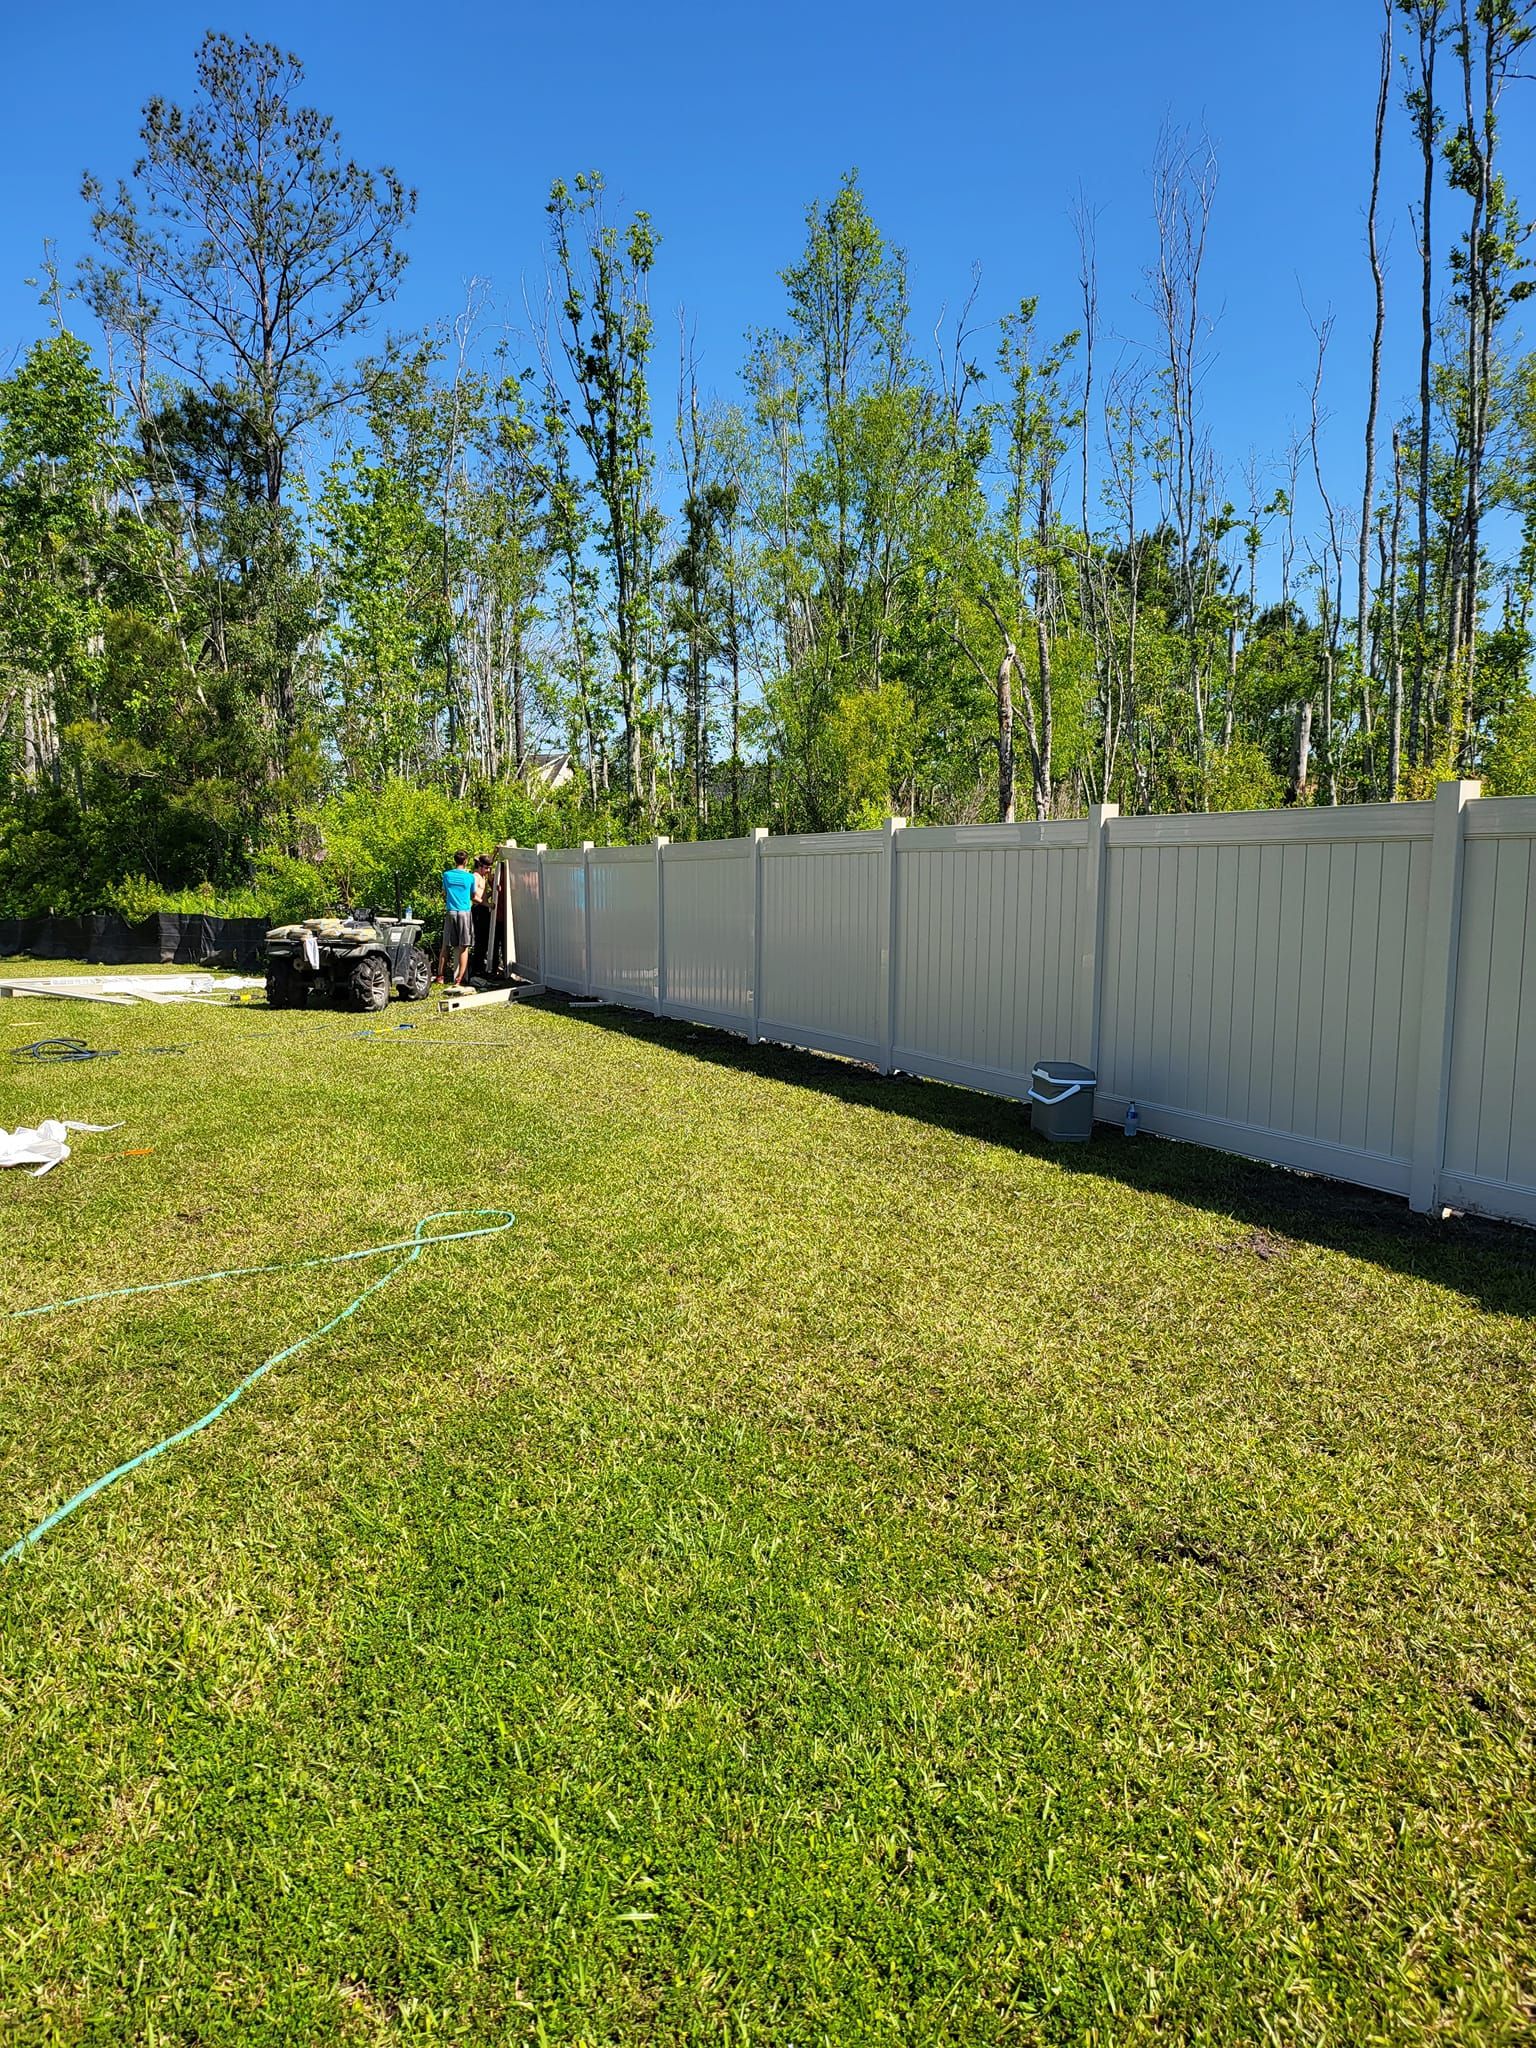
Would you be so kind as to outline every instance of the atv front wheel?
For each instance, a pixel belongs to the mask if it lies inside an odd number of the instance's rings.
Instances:
[[[351,1006],[362,1012],[382,1011],[387,1005],[390,993],[390,979],[387,963],[381,955],[370,954],[357,961],[350,970],[347,983]]]
[[[431,963],[425,954],[416,948],[409,956],[397,991],[401,999],[407,1001],[418,1001],[427,997],[431,987]]]
[[[266,997],[269,1008],[284,1009],[304,1006],[308,992],[301,982],[291,961],[286,959],[279,959],[268,962],[265,978]]]

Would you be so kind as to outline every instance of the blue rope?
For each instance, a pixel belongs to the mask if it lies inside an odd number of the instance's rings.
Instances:
[[[269,1371],[344,1322],[429,1246],[494,1235],[513,1227],[515,1213],[501,1209],[479,1208],[436,1212],[417,1221],[412,1238],[350,1252],[287,1263],[223,1270],[177,1280],[113,1289],[10,1312],[10,1320],[43,1315],[95,1302],[257,1275],[342,1264],[398,1251],[406,1254],[334,1316],[303,1337],[267,1358],[204,1415],[99,1477],[53,1511],[0,1555],[0,1566],[17,1559],[86,1502],[138,1468],[210,1426]],[[495,1217],[498,1221],[436,1234],[427,1234],[430,1223],[468,1216]]]

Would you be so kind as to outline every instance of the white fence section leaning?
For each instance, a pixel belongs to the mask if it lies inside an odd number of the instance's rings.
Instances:
[[[1108,805],[1069,823],[877,830],[610,848],[502,849],[518,971],[558,989],[1022,1100],[1039,1057],[1077,1060],[1097,1070],[1099,1114],[1118,1120],[1134,1099],[1142,1129],[1400,1194],[1422,1211],[1455,1207],[1536,1224],[1536,798],[1480,800],[1476,783],[1443,783],[1433,802],[1123,819]]]

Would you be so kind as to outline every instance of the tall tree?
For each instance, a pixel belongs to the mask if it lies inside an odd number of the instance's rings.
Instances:
[[[1452,181],[1468,197],[1470,216],[1464,241],[1453,254],[1452,268],[1460,284],[1466,317],[1464,388],[1465,495],[1458,573],[1452,577],[1451,670],[1461,661],[1462,762],[1468,766],[1477,714],[1476,671],[1482,572],[1482,523],[1493,388],[1495,335],[1511,297],[1522,294],[1518,283],[1511,294],[1508,274],[1519,265],[1519,245],[1526,233],[1497,169],[1498,107],[1516,57],[1535,36],[1536,0],[1459,0],[1454,42],[1462,79],[1462,119],[1446,147]]]
[[[107,577],[114,502],[128,465],[113,416],[110,391],[80,339],[64,330],[35,345],[17,371],[0,382],[0,574],[7,596],[0,610],[0,734],[7,743],[7,767],[28,784],[58,774],[61,728],[91,708],[108,605]]]
[[[392,170],[367,171],[345,157],[332,119],[296,101],[304,70],[297,57],[267,43],[209,31],[196,54],[198,95],[187,108],[155,96],[142,110],[142,155],[110,194],[94,173],[82,181],[99,252],[81,267],[87,297],[106,327],[123,335],[144,365],[157,358],[177,377],[231,410],[260,459],[260,496],[270,510],[269,556],[279,561],[288,544],[277,515],[292,450],[308,428],[357,394],[361,371],[338,357],[338,348],[365,330],[377,306],[392,296],[405,259],[399,238],[416,201]],[[297,714],[292,664],[282,664],[276,677],[278,722],[291,731]]]
[[[1202,301],[1203,277],[1217,182],[1217,162],[1210,141],[1163,129],[1153,167],[1153,201],[1157,240],[1157,260],[1148,274],[1158,325],[1167,436],[1163,478],[1177,548],[1176,563],[1185,647],[1186,681],[1193,718],[1197,772],[1202,784],[1208,767],[1208,685],[1205,636],[1206,606],[1215,559],[1212,549],[1202,544],[1204,526],[1214,492],[1209,442],[1200,420],[1198,402],[1208,343],[1208,324]]]
[[[960,643],[979,678],[990,677],[995,695],[999,815],[1004,823],[1015,820],[1015,712],[1022,702],[1030,776],[1030,801],[1037,820],[1049,818],[1052,808],[1055,717],[1054,648],[1066,607],[1062,573],[1067,550],[1060,520],[1061,462],[1080,417],[1078,398],[1069,388],[1069,364],[1080,337],[1075,332],[1043,350],[1037,336],[1037,300],[1027,299],[1003,320],[998,360],[1008,393],[987,416],[1001,440],[1000,463],[1007,491],[996,517],[984,520],[961,571],[970,599],[960,605]]]
[[[571,424],[590,464],[594,496],[600,511],[598,543],[612,576],[612,646],[623,726],[626,790],[632,820],[638,822],[647,809],[643,749],[651,680],[645,672],[644,655],[655,600],[650,572],[661,522],[656,493],[654,434],[647,377],[654,330],[646,293],[659,241],[645,212],[637,213],[622,231],[604,216],[604,179],[590,171],[553,184],[547,208],[559,287],[558,336],[575,395]]]
[[[1407,105],[1420,156],[1421,194],[1416,220],[1420,267],[1420,341],[1416,464],[1417,546],[1415,558],[1414,662],[1409,718],[1408,759],[1416,767],[1421,757],[1429,651],[1428,593],[1430,570],[1430,546],[1433,382],[1432,361],[1435,336],[1435,287],[1433,215],[1437,150],[1443,119],[1437,102],[1436,63],[1443,37],[1445,0],[1399,0],[1403,12],[1413,25],[1417,49],[1417,68],[1407,93]]]
[[[1359,535],[1356,634],[1357,663],[1367,707],[1371,682],[1369,635],[1370,613],[1370,557],[1375,488],[1377,422],[1380,402],[1382,352],[1385,323],[1385,281],[1378,239],[1378,213],[1382,176],[1384,137],[1393,66],[1393,0],[1384,0],[1384,23],[1381,38],[1381,61],[1373,133],[1372,169],[1367,217],[1367,246],[1374,296],[1374,307],[1364,442],[1364,458]]]
[[[260,449],[266,501],[280,503],[289,452],[308,426],[350,400],[360,388],[357,365],[337,362],[336,346],[365,330],[376,307],[391,298],[406,260],[399,239],[417,198],[390,168],[368,171],[345,157],[332,118],[295,101],[304,73],[299,58],[268,43],[209,31],[196,56],[198,96],[187,108],[154,96],[142,110],[142,155],[110,194],[94,173],[82,181],[100,254],[82,266],[89,299],[105,324],[143,342],[178,376],[203,389],[230,392]]]

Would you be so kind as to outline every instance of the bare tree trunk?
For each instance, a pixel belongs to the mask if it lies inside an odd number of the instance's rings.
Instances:
[[[1367,240],[1375,303],[1365,444],[1358,559],[1359,563],[1357,602],[1357,650],[1363,694],[1369,699],[1370,681],[1368,634],[1370,607],[1369,553],[1375,483],[1376,440],[1385,313],[1384,277],[1377,236],[1377,216],[1381,181],[1384,131],[1392,69],[1393,0],[1385,0],[1381,48],[1381,66],[1374,129],[1371,188],[1367,219]],[[1374,780],[1374,749],[1371,768]]]
[[[739,654],[733,633],[731,652],[731,746],[730,779],[731,829],[732,837],[741,836],[740,736],[741,703]]]
[[[1415,125],[1420,145],[1423,177],[1418,239],[1421,258],[1421,327],[1417,480],[1418,500],[1414,672],[1409,720],[1408,755],[1410,765],[1418,765],[1423,751],[1423,724],[1427,652],[1427,608],[1429,561],[1430,473],[1432,409],[1432,352],[1434,333],[1434,296],[1432,214],[1438,120],[1435,104],[1435,61],[1439,41],[1441,0],[1413,0],[1419,47],[1419,81],[1415,91]]]
[[[1342,588],[1343,562],[1334,507],[1324,481],[1319,449],[1320,399],[1327,347],[1333,322],[1330,315],[1314,330],[1318,345],[1310,414],[1310,444],[1315,484],[1325,510],[1328,538],[1323,561],[1318,567],[1324,631],[1323,670],[1323,750],[1330,805],[1338,803],[1337,742],[1335,727],[1335,688]],[[1330,572],[1336,588],[1329,590]]]
[[[1203,358],[1200,283],[1216,188],[1215,156],[1207,139],[1199,153],[1189,139],[1165,129],[1159,141],[1153,173],[1154,206],[1158,236],[1158,260],[1151,277],[1162,333],[1170,423],[1169,485],[1177,547],[1176,570],[1185,618],[1186,660],[1204,805],[1208,742],[1202,658],[1203,596],[1198,571],[1198,533],[1203,497],[1202,441],[1195,411]]]
[[[1309,697],[1301,705],[1298,719],[1294,783],[1298,804],[1309,801],[1309,783],[1311,742],[1314,710],[1312,701]]]
[[[1389,562],[1386,567],[1385,579],[1389,597],[1389,745],[1387,787],[1387,801],[1397,801],[1401,776],[1403,725],[1403,672],[1399,607],[1399,556],[1402,504],[1401,444],[1399,433],[1393,432],[1393,501]]]
[[[1014,786],[1015,766],[1012,679],[1015,663],[1014,644],[1010,640],[1005,645],[996,675],[999,775],[999,814],[1001,822],[1009,824],[1016,822]]]

